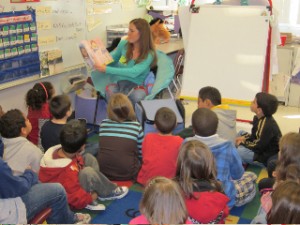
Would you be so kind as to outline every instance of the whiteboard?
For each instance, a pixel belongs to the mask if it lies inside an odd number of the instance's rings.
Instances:
[[[64,70],[66,71],[83,63],[82,58],[78,49],[78,43],[85,38],[85,12],[84,8],[85,0],[66,0],[44,1],[33,3],[10,3],[10,0],[0,0],[0,6],[4,6],[4,12],[26,10],[28,6],[36,10],[37,26],[39,45],[39,52],[56,49],[60,49],[62,53]]]
[[[182,37],[187,39],[186,54],[181,96],[197,97],[200,88],[206,86],[213,86],[219,89],[223,98],[239,100],[252,100],[257,92],[261,91],[263,78],[268,34],[269,16],[261,14],[268,13],[265,6],[221,6],[210,5],[206,6],[201,6],[199,13],[189,15],[190,19],[188,34]]]
[[[61,57],[57,54],[57,49],[61,50],[63,62],[49,66],[49,71],[52,67],[52,71],[49,76],[59,74],[66,75],[75,72],[78,70],[86,72],[85,65],[78,47],[81,40],[88,39],[93,39],[99,36],[106,44],[106,27],[110,25],[127,24],[134,18],[143,17],[146,13],[145,7],[139,7],[135,1],[117,0],[106,1],[96,0],[40,0],[40,2],[30,2],[30,0],[23,0],[27,3],[10,3],[10,0],[0,0],[0,12],[9,12],[26,10],[29,6],[36,10],[37,32],[39,40],[39,48],[40,58],[47,58],[45,52],[51,52],[52,57]],[[10,81],[0,84],[0,90],[41,79],[40,74],[26,76],[26,78],[17,78],[13,81]],[[92,30],[88,30],[88,23],[91,18],[95,21],[95,25]],[[109,11],[109,13],[101,13],[105,11]]]

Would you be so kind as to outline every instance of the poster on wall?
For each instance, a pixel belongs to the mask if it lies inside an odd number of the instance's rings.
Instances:
[[[10,3],[29,3],[36,2],[40,2],[40,0],[10,0]]]
[[[35,10],[26,11],[20,11],[0,13],[0,69],[1,73],[0,78],[0,84],[22,78],[38,74],[40,74],[40,65],[38,49],[37,38],[37,31],[35,15]]]

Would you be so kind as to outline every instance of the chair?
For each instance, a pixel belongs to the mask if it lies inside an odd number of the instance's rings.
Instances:
[[[151,100],[157,98],[158,98],[158,96],[163,90],[167,89],[170,95],[173,100],[175,98],[171,91],[170,87],[169,87],[172,80],[174,76],[174,72],[175,72],[173,63],[171,58],[161,51],[157,49],[157,71],[155,81],[152,89],[150,94],[145,97],[145,100]]]
[[[32,218],[29,222],[28,220],[28,224],[40,224],[44,223],[49,216],[51,214],[52,210],[51,208],[46,208],[44,209],[40,212],[33,217],[35,218]]]
[[[182,87],[181,78],[183,74],[184,55],[185,53],[184,49],[179,49],[173,61],[175,70],[174,76],[172,82],[176,90],[176,95],[180,93],[181,85]]]

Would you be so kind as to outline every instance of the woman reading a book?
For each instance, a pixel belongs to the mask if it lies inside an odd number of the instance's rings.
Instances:
[[[108,65],[101,64],[96,61],[95,68],[100,71],[111,77],[111,80],[116,81],[118,83],[109,84],[106,89],[106,97],[107,99],[114,93],[120,92],[126,94],[134,104],[146,96],[146,92],[143,88],[143,83],[150,71],[150,68],[156,65],[157,58],[155,49],[149,24],[146,20],[139,18],[137,19],[133,19],[129,24],[129,29],[127,39],[121,40],[116,49],[110,53],[115,61]]]

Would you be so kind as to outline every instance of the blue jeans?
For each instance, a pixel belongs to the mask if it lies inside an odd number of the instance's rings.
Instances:
[[[112,84],[107,85],[106,90],[106,97],[107,103],[112,94],[117,93],[122,93],[128,96],[128,97],[131,101],[134,107],[136,105],[134,104],[142,100],[146,97],[146,89],[144,88],[145,89],[135,88],[139,86],[135,83],[127,80],[122,80]]]
[[[265,167],[264,164],[256,161],[253,161],[254,156],[254,152],[251,150],[242,145],[239,145],[237,148],[238,154],[239,154],[241,158],[243,163],[251,164],[256,165],[263,167]],[[237,135],[238,137],[243,135],[244,134],[248,132],[243,131],[239,131]]]
[[[65,224],[74,224],[74,214],[69,208],[67,201],[66,194],[65,190],[61,184],[55,183],[39,183],[33,186],[32,186],[30,190],[26,194],[21,197],[25,205],[27,212],[27,218],[28,220],[32,219],[35,215],[45,208],[49,207],[53,210],[50,215],[47,219],[47,224],[58,224],[56,223]]]
[[[99,147],[99,143],[97,142],[95,143],[87,142],[85,146],[85,149],[84,154],[90,153],[91,154],[96,157],[100,148]]]

